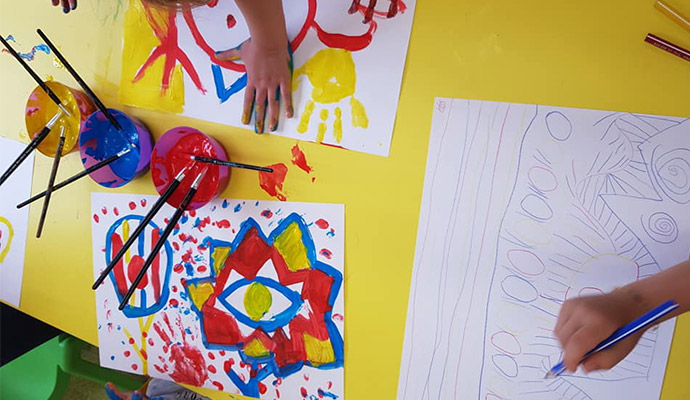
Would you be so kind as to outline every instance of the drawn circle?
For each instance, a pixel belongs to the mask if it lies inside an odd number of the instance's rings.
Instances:
[[[508,332],[504,331],[500,331],[493,334],[490,339],[491,342],[495,348],[504,353],[511,355],[518,355],[522,352],[521,346],[516,336]]]
[[[654,174],[657,182],[666,195],[674,201],[684,204],[690,202],[690,150],[682,148],[669,151],[654,158],[653,167]]]
[[[572,125],[568,118],[565,115],[558,111],[552,111],[547,114],[545,118],[546,126],[549,133],[555,140],[560,141],[565,141],[571,136],[572,132]]]
[[[515,359],[511,356],[504,354],[498,354],[491,357],[494,365],[501,373],[507,377],[512,378],[517,377],[518,373],[518,365]]]
[[[674,219],[668,214],[664,212],[656,212],[649,216],[645,225],[643,222],[643,227],[648,236],[653,240],[659,243],[666,244],[674,242],[678,237],[678,228]]]
[[[63,107],[68,110],[71,116],[63,114],[55,124],[50,132],[37,148],[44,155],[54,157],[63,127],[65,131],[65,141],[62,152],[63,155],[69,153],[77,143],[82,126],[90,114],[97,109],[89,97],[82,91],[74,89],[55,81],[49,81],[45,83],[62,102]],[[36,87],[30,94],[25,107],[25,123],[27,131],[32,138],[41,131],[44,127],[59,111],[58,107],[41,87]]]
[[[137,176],[145,172],[149,165],[153,145],[153,141],[148,129],[142,122],[117,110],[109,109],[110,112],[120,125],[122,129],[118,131],[100,110],[95,112],[87,119],[79,139],[79,149],[83,165],[86,169],[100,162],[125,150],[130,151],[116,160],[104,167],[90,173],[89,176],[97,183],[104,187],[113,188],[121,187]]]
[[[604,291],[596,287],[592,287],[588,286],[583,288],[579,290],[578,296],[584,296],[599,295],[604,294]]]
[[[537,276],[541,274],[545,271],[545,265],[538,256],[529,250],[519,249],[512,249],[507,252],[507,257],[512,266],[520,273],[527,276]]]
[[[556,177],[551,170],[540,166],[533,166],[528,172],[528,178],[530,182],[534,187],[542,192],[550,192],[556,190],[558,186],[558,182]]]
[[[553,217],[553,211],[545,200],[538,196],[534,194],[527,194],[522,200],[520,204],[522,209],[526,213],[530,216],[540,221],[547,221]]]
[[[523,278],[516,275],[510,275],[501,282],[501,286],[505,294],[513,299],[523,303],[529,303],[537,299],[538,295],[537,289],[530,282]]]
[[[178,207],[197,176],[205,170],[206,172],[190,205],[187,210],[194,210],[202,207],[215,198],[224,190],[228,183],[230,176],[230,168],[213,164],[209,164],[193,161],[190,156],[202,156],[227,161],[228,157],[220,143],[200,131],[190,127],[176,127],[163,134],[154,147],[151,157],[151,169],[153,182],[158,192],[162,194],[182,170],[187,168],[186,176],[178,188],[169,199],[168,203],[174,207]]]

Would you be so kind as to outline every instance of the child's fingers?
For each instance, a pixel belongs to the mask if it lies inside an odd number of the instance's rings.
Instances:
[[[105,391],[107,395],[110,400],[125,400],[125,398],[123,394],[117,389],[113,383],[108,382],[105,386]]]
[[[218,59],[221,60],[237,60],[241,58],[241,50],[240,52],[241,44],[240,46],[230,49],[216,52],[215,54]]]
[[[67,0],[61,0],[62,8],[63,6],[63,11],[64,13],[68,13],[70,10],[69,1]]]
[[[280,86],[281,96],[282,100],[285,105],[285,112],[286,118],[292,118],[294,112],[292,100],[292,96],[290,82],[283,82]]]
[[[77,0],[69,0],[69,2],[71,10],[75,10],[77,7]]]
[[[58,6],[60,4],[60,0],[51,0],[52,5],[54,6]]]
[[[248,85],[245,89],[244,95],[243,110],[241,118],[241,122],[245,125],[249,124],[251,115],[253,111],[254,102],[255,98],[255,90],[253,86]]]
[[[563,361],[568,371],[575,372],[578,366],[587,352],[608,336],[597,325],[587,325],[579,328],[571,335],[566,346],[564,346],[564,352]]]
[[[264,129],[266,110],[267,101],[268,101],[266,89],[261,89],[256,92],[255,103],[254,105],[255,109],[255,133],[263,133]]]
[[[268,104],[269,126],[269,130],[274,131],[277,129],[279,117],[280,107],[279,98],[280,100],[280,88],[276,87],[274,90],[269,89],[269,93],[274,93],[268,96]]]
[[[583,368],[587,373],[599,370],[606,370],[612,368],[626,357],[635,346],[640,336],[638,335],[624,340],[610,348],[592,355],[583,362]]]

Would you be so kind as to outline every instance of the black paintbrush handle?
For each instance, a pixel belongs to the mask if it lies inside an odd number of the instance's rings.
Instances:
[[[101,111],[108,118],[111,123],[118,131],[122,129],[121,125],[117,121],[100,100],[85,82],[57,48],[43,32],[41,29],[37,29],[37,33],[48,46],[63,65],[73,77]]]
[[[156,257],[175,227],[177,223],[182,216],[184,212],[191,202],[197,190],[195,187],[191,187],[183,199],[182,202],[176,211],[149,255],[145,261],[135,279],[119,305],[118,309],[123,310],[139,284],[147,272],[148,269]]]
[[[47,136],[50,133],[51,129],[50,127],[46,126],[39,132],[19,155],[3,174],[0,178],[0,186],[4,183],[36,148]]]
[[[51,197],[54,187],[55,180],[65,141],[64,135],[62,135],[59,140],[59,141],[54,158],[52,167],[45,198],[43,205],[41,214],[39,220],[36,236],[38,239],[41,236]]]
[[[62,105],[61,100],[57,96],[45,83],[33,70],[21,57],[0,34],[0,40],[10,54],[14,56],[17,60],[37,83],[58,106]]]
[[[200,156],[194,156],[194,160],[205,163],[223,166],[229,167],[240,168],[259,171],[272,173],[274,169],[270,168],[257,166],[227,161],[211,158]]]
[[[175,179],[168,187],[156,202],[140,223],[124,245],[112,259],[105,269],[96,280],[92,286],[95,291],[127,251],[137,239],[138,237],[144,230],[148,224],[160,210],[180,184],[179,180]]]
[[[70,184],[95,171],[100,169],[117,160],[123,154],[120,154],[111,156],[96,164],[76,174],[62,182],[59,183],[53,187],[53,191],[57,191],[57,190]],[[21,203],[16,206],[18,209],[30,204],[43,197],[47,195],[47,190],[40,193]]]

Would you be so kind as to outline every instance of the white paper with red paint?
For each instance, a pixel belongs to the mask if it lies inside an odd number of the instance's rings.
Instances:
[[[559,361],[561,349],[553,331],[562,302],[573,297],[606,292],[630,282],[644,278],[687,259],[690,247],[690,119],[555,107],[450,99],[436,99],[432,124],[398,392],[399,400],[443,399],[592,400],[625,399],[658,400],[674,328],[673,320],[647,331],[633,351],[613,369],[603,372],[567,374],[554,379],[543,379],[547,371]]]
[[[33,172],[34,155],[32,153],[4,184],[0,188],[0,299],[19,308],[20,302],[28,224],[29,206],[17,210],[16,205],[30,197]],[[23,143],[0,137],[0,173],[4,172],[27,145]]]
[[[303,140],[322,143],[377,155],[388,156],[390,148],[415,7],[417,0],[398,0],[398,14],[386,19],[392,0],[371,1],[376,5],[372,20],[363,24],[369,2],[364,0],[354,14],[349,13],[353,0],[285,0],[283,5],[288,32],[294,53],[293,100],[295,116],[287,120],[281,107],[279,127],[273,134]],[[189,14],[178,13],[176,20],[179,48],[189,58],[190,64],[181,64],[184,77],[184,116],[240,127],[248,127],[241,124],[244,94],[244,66],[241,62],[215,63],[213,53],[238,46],[249,38],[249,31],[242,15],[233,0],[221,0],[208,6],[194,8]],[[304,70],[305,65],[321,74],[328,74],[324,79],[309,79]],[[265,131],[269,133],[267,117]],[[365,112],[359,111],[358,103]]]
[[[124,311],[118,311],[119,298],[141,266],[158,234],[175,210],[166,204],[134,244],[130,251],[96,292],[100,362],[105,367],[263,399],[295,399],[309,396],[343,398],[344,382],[343,378],[344,290],[342,279],[344,264],[344,209],[343,205],[240,200],[215,200],[201,209],[185,214]],[[94,276],[98,276],[109,260],[156,200],[158,196],[92,193],[92,221]],[[263,300],[270,291],[271,304],[254,319],[246,298],[256,283]],[[281,256],[287,252],[304,247],[305,258]],[[204,291],[189,288],[208,288],[213,292],[204,298]],[[302,264],[288,264],[288,260],[309,260]],[[317,349],[321,352],[304,352],[304,348]],[[301,237],[298,242],[286,238]]]

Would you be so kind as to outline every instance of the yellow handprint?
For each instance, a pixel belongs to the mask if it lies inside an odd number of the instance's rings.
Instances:
[[[322,105],[342,102],[346,98],[350,97],[349,104],[353,127],[368,128],[369,121],[363,104],[354,97],[356,80],[355,65],[350,51],[342,49],[334,49],[328,48],[318,52],[303,65],[294,72],[293,91],[297,88],[303,75],[307,76],[313,88],[309,99],[301,115],[297,129],[299,133],[306,133],[316,107],[315,102]],[[342,111],[340,106],[336,106],[333,111],[334,116],[333,127],[333,135],[336,142],[340,143],[343,135],[342,120]],[[320,121],[316,141],[320,143],[324,140],[327,129],[326,123],[330,113],[329,109],[322,106],[319,112]]]

